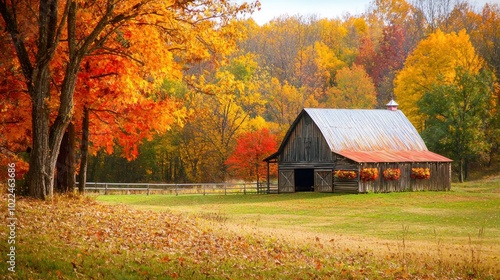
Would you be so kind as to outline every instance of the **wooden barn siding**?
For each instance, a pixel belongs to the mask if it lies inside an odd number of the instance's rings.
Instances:
[[[315,192],[333,192],[333,173],[332,169],[315,169],[314,174],[315,178],[314,179],[315,184],[314,189]]]
[[[304,114],[297,124],[295,128],[291,133],[281,155],[279,157],[279,165],[290,163],[332,163],[332,154],[330,149],[320,130],[308,115]]]
[[[354,180],[343,180],[333,178],[333,192],[346,193],[385,192],[411,191],[430,190],[449,190],[451,186],[451,163],[378,163],[360,164],[336,154],[332,153],[320,130],[308,115],[304,114],[290,134],[281,154],[278,157],[278,164],[279,172],[285,171],[279,177],[279,192],[295,192],[295,185],[284,184],[282,176],[294,176],[294,169],[305,168],[319,169],[352,170],[358,171],[358,178]],[[359,178],[359,170],[364,167],[375,167],[379,168],[379,178],[372,182],[362,182]],[[431,178],[427,180],[416,180],[411,178],[411,167],[427,167],[431,168]],[[401,178],[396,181],[385,181],[383,178],[383,171],[388,168],[401,168]],[[328,191],[329,189],[324,186],[320,189],[316,189],[316,191]]]
[[[333,156],[335,159],[334,170],[352,170],[358,172],[358,178],[350,180],[341,179],[335,178],[333,180],[333,192],[340,193],[359,193],[359,164],[353,161],[341,156],[334,154]]]
[[[295,192],[294,174],[294,170],[292,169],[286,169],[284,170],[279,170],[278,185],[278,193],[291,193]]]
[[[363,168],[378,168],[379,172],[379,178],[374,181],[366,182],[360,181],[359,193],[372,192],[381,193],[388,192],[392,192],[411,191],[411,163],[367,163],[360,166],[360,170]],[[401,176],[398,180],[394,180],[388,181],[383,178],[383,172],[388,168],[399,168],[401,171]]]
[[[374,163],[364,164],[359,168],[378,168],[379,172],[379,177],[377,180],[369,182],[360,182],[359,192],[390,192],[413,191],[445,191],[450,190],[451,186],[450,182],[451,170],[451,163],[429,162],[431,163]],[[431,177],[428,179],[415,179],[411,178],[411,168],[418,168],[416,167],[430,168],[431,172]],[[400,168],[401,172],[401,176],[399,180],[393,181],[386,181],[383,177],[383,171],[388,168]]]

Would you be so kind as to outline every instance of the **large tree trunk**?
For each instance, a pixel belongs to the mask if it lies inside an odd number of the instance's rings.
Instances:
[[[61,144],[60,151],[57,158],[56,172],[56,176],[54,190],[58,193],[64,193],[68,191],[68,187],[69,169],[68,163],[69,153],[69,149],[68,132],[66,132],[63,137]]]
[[[30,155],[30,167],[28,175],[28,192],[30,196],[42,199],[53,195],[53,187],[55,172],[61,141],[73,114],[73,96],[78,72],[82,59],[90,51],[103,45],[111,33],[120,25],[137,15],[139,10],[126,16],[122,13],[114,15],[114,1],[109,1],[103,9],[104,13],[88,36],[77,37],[76,27],[77,17],[77,1],[61,1],[65,7],[60,6],[59,0],[54,1],[39,1],[34,9],[38,8],[37,25],[33,29],[38,28],[34,35],[36,46],[36,51],[27,48],[24,40],[25,30],[19,29],[16,15],[20,6],[16,1],[0,1],[0,14],[5,24],[4,28],[10,35],[25,79],[32,103],[32,151]],[[68,57],[64,59],[67,63],[62,84],[57,90],[59,94],[59,106],[56,119],[51,124],[48,103],[53,101],[50,96],[51,82],[50,64],[56,54],[62,36],[68,46]],[[67,34],[63,36],[63,28],[67,26]],[[105,29],[111,26],[110,30]]]
[[[69,147],[68,168],[68,174],[70,175],[68,178],[68,187],[69,191],[73,192],[76,186],[76,177],[75,179],[76,171],[76,154],[75,147],[76,143],[75,132],[75,128],[73,123],[68,124],[68,137]]]
[[[49,141],[49,109],[48,109],[44,99],[48,95],[49,87],[48,83],[42,84],[39,82],[34,84],[34,86],[31,90],[32,102],[32,150],[30,154],[30,165],[28,177],[28,192],[31,197],[45,199],[47,195],[51,195],[51,178],[53,178],[53,171],[48,168],[47,162],[50,162]],[[49,76],[48,71],[49,71],[47,66],[46,69],[42,69],[39,71],[40,75]],[[41,77],[43,78],[38,78],[38,81],[48,81],[48,78]]]
[[[76,61],[69,65],[61,90],[60,99],[60,105],[57,117],[51,127],[49,123],[49,110],[46,100],[50,95],[50,77],[48,63],[35,70],[34,86],[30,88],[32,100],[32,112],[33,148],[30,157],[29,186],[29,195],[36,198],[44,199],[53,195],[54,182],[57,159],[64,134],[71,120],[73,107],[73,97],[76,81],[76,72],[80,61]]]
[[[73,95],[78,67],[84,52],[77,57],[70,57],[65,76],[60,92],[60,105],[57,117],[52,126],[50,126],[50,110],[47,106],[50,101],[50,86],[51,80],[50,63],[54,56],[59,41],[58,24],[58,1],[41,1],[39,7],[37,49],[34,63],[31,62],[28,52],[23,40],[20,39],[14,6],[10,7],[0,1],[0,11],[13,42],[27,83],[27,87],[32,101],[32,150],[30,154],[30,167],[28,175],[28,192],[31,197],[43,199],[53,195],[54,174],[61,141],[64,133],[71,118],[73,107]]]
[[[81,152],[80,166],[79,177],[79,185],[78,189],[80,194],[84,194],[85,190],[87,174],[88,156],[89,134],[89,110],[86,106],[84,109],[84,115],[82,125],[82,129]]]
[[[67,130],[64,135],[62,140],[59,154],[57,159],[57,163],[56,167],[57,171],[55,188],[56,192],[60,193],[64,193],[73,191],[75,186],[75,147],[74,125],[70,123]]]

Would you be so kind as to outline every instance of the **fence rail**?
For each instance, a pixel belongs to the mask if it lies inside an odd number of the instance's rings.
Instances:
[[[258,194],[277,193],[277,184],[271,184],[269,190],[267,184],[267,183],[258,182],[246,183],[188,183],[174,184],[152,183],[116,183],[94,182],[87,182],[85,188],[85,192],[93,192],[107,194],[127,194],[146,193],[147,195],[152,194],[169,194],[173,195],[186,194],[201,194],[205,195],[210,194],[222,194],[226,195],[231,194]]]

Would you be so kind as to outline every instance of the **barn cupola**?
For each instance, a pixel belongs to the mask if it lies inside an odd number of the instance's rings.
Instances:
[[[397,111],[398,107],[398,103],[395,102],[392,98],[390,102],[386,104],[387,110],[392,111]]]

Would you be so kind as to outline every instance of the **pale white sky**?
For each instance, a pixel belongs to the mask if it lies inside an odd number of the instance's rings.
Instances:
[[[261,6],[261,10],[252,14],[252,18],[260,25],[265,23],[274,18],[284,14],[291,16],[299,14],[302,15],[317,15],[321,18],[333,18],[340,17],[346,13],[355,14],[359,14],[364,12],[370,3],[370,0],[260,0]]]
[[[353,15],[357,15],[365,12],[372,0],[260,0],[262,10],[254,12],[251,17],[260,25],[262,25],[274,18],[284,15],[294,16],[299,14],[304,16],[311,15],[316,15],[322,18],[336,18],[341,17],[347,13]],[[485,3],[500,3],[500,0],[469,0],[470,3],[476,6],[482,7]],[[238,3],[245,2],[245,0],[237,0]],[[255,0],[246,0],[246,2],[251,2]]]

